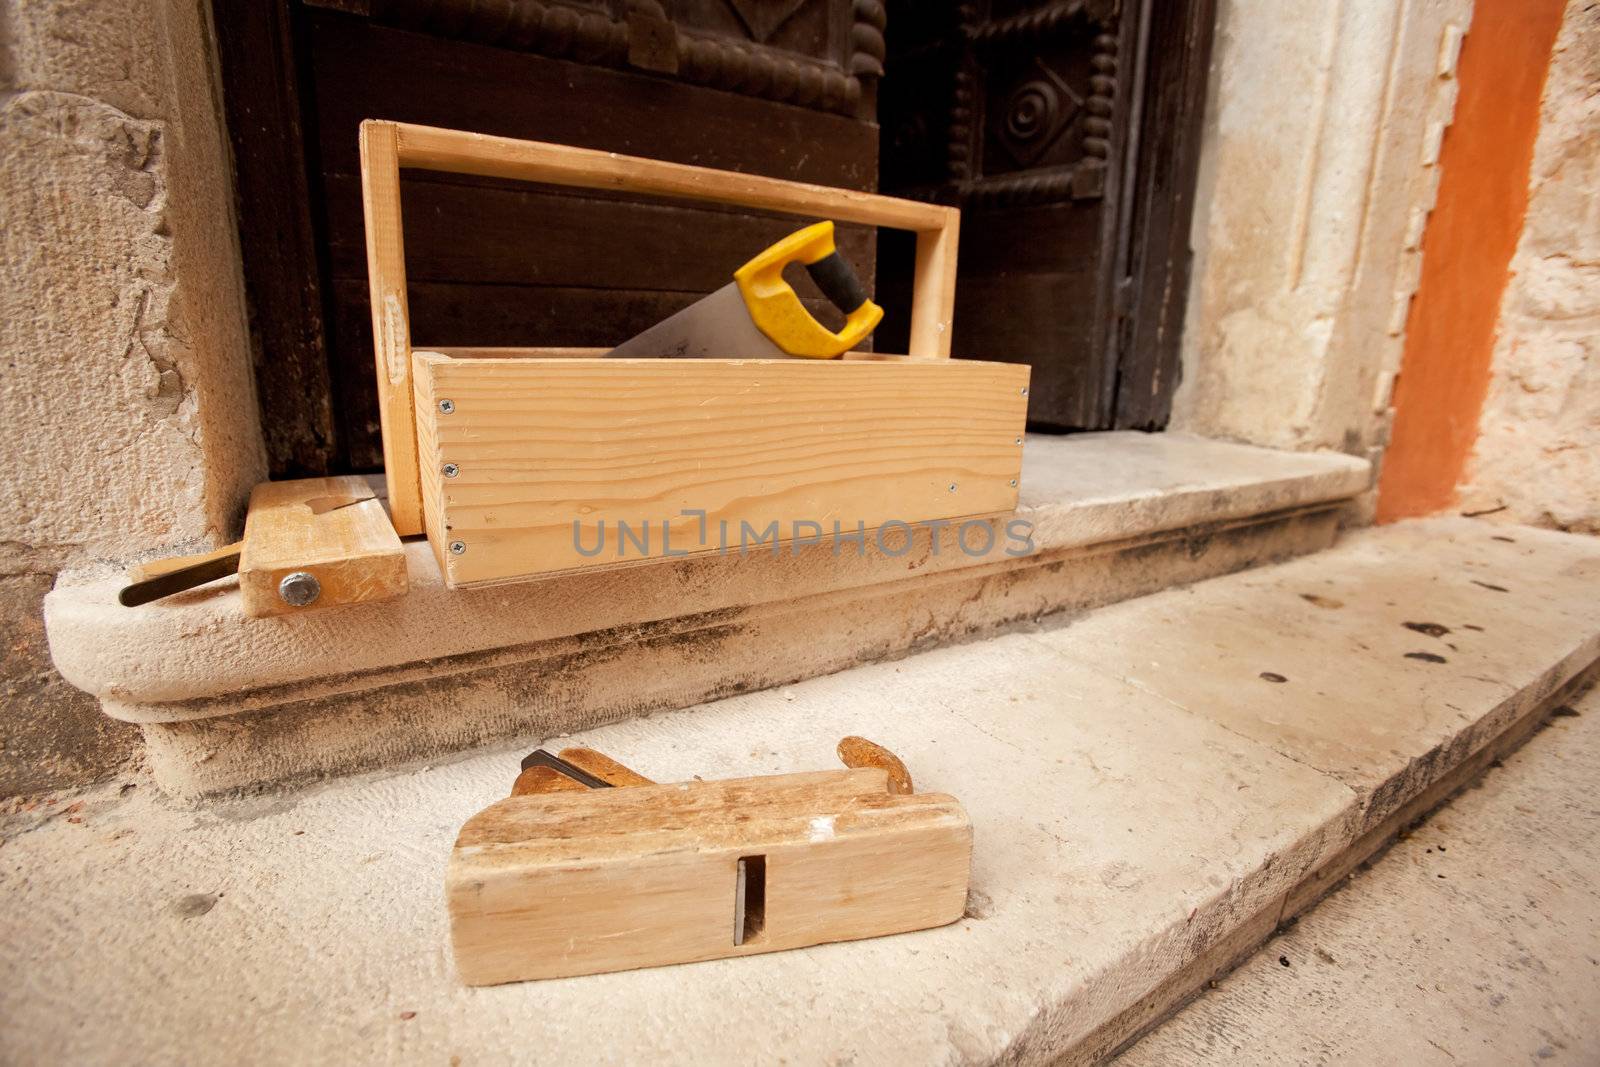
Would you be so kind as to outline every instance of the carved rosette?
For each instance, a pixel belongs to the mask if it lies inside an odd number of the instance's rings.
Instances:
[[[958,9],[963,52],[953,63],[944,179],[960,201],[979,208],[1099,198],[1104,194],[1106,164],[1110,154],[1117,89],[1118,7],[1103,0],[1058,0],[1000,17],[989,17],[990,4],[970,0]],[[939,197],[938,191],[923,189],[923,196]]]

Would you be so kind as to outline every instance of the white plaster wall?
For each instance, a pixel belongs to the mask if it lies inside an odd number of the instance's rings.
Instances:
[[[1496,518],[1600,534],[1600,7],[1591,0],[1569,0],[1547,80],[1531,176],[1528,214],[1504,300],[1480,435],[1461,491],[1463,511],[1496,511]]]
[[[1435,195],[1437,146],[1454,107],[1456,55],[1470,15],[1470,0],[1331,0],[1327,3],[1285,4],[1278,0],[1221,0],[1193,236],[1195,267],[1184,339],[1183,379],[1175,399],[1173,429],[1291,449],[1331,448],[1375,459],[1387,434],[1390,389],[1399,360],[1405,309],[1418,277],[1422,228]]]

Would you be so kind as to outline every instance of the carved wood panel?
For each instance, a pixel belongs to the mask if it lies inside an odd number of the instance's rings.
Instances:
[[[600,66],[651,71],[694,84],[872,120],[872,93],[884,59],[884,8],[875,0],[626,0],[368,0],[366,6],[374,21],[457,40],[467,40]],[[350,10],[349,0],[309,0]]]
[[[959,204],[964,212],[954,351],[972,357],[1030,362],[1034,368],[1029,420],[1039,429],[1082,429],[1163,425],[1176,377],[1177,342],[1172,308],[1182,304],[1187,275],[1187,234],[1213,0],[1153,0],[1160,17],[1150,17],[1152,0],[897,0],[889,4],[889,51],[880,100],[883,191]],[[880,238],[881,285],[888,300],[902,297],[904,250],[895,234]],[[1137,331],[1128,324],[1159,303],[1163,326]],[[1159,113],[1143,107],[1151,89],[1164,104]],[[1148,259],[1159,248],[1165,255],[1158,265]]]

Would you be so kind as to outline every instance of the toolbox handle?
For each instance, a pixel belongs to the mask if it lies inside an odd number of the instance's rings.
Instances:
[[[411,351],[399,183],[400,167],[680,198],[913,231],[917,233],[908,354],[913,360],[949,358],[956,275],[959,211],[953,208],[861,192],[560,145],[369,119],[360,126],[360,146],[368,266],[380,414],[391,512],[397,532],[403,536],[424,532],[411,374]]]

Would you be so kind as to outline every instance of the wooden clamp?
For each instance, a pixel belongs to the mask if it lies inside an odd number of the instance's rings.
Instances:
[[[251,494],[243,539],[213,552],[156,560],[132,568],[118,601],[131,608],[238,573],[243,614],[254,619],[395,597],[408,591],[408,580],[403,546],[376,494],[360,475],[259,483]]]
[[[971,826],[958,800],[941,794],[912,794],[910,776],[894,754],[861,738],[845,738],[839,752],[849,769],[713,781],[656,784],[589,748],[530,755],[511,795],[467,820],[455,844],[445,881],[453,948],[459,974],[470,986],[588,974],[768,952],[929,928],[953,922],[964,914],[970,870]]]
[[[380,600],[404,594],[409,587],[403,547],[382,504],[359,475],[259,484],[251,494],[239,574],[246,616],[285,615],[299,610]],[[295,597],[290,585],[297,580],[308,583],[306,591]]]

